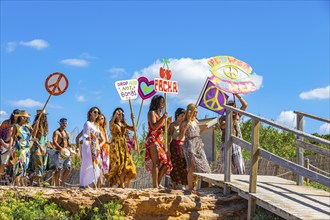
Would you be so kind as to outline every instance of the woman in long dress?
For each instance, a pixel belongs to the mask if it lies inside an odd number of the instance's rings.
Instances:
[[[88,112],[87,121],[84,125],[83,134],[83,143],[81,151],[82,157],[82,162],[80,172],[80,186],[83,187],[93,186],[95,187],[100,184],[102,164],[101,165],[100,148],[105,142],[105,140],[96,122],[99,115],[101,113],[98,107],[92,107]]]
[[[156,188],[163,188],[160,184],[162,178],[167,171],[168,175],[172,169],[172,165],[170,159],[168,155],[168,151],[167,146],[164,146],[163,141],[163,134],[164,130],[165,120],[167,116],[167,112],[162,114],[165,104],[164,97],[159,95],[155,95],[152,99],[150,105],[148,115],[148,127],[149,131],[147,135],[145,144],[146,150],[145,161],[145,165],[147,170],[152,173],[153,187]]]
[[[105,139],[105,143],[101,146],[101,153],[102,165],[103,173],[106,174],[109,172],[110,159],[109,150],[109,138],[107,134],[107,127],[106,118],[104,114],[100,114],[98,118],[97,117],[97,122],[99,126],[99,128],[102,134]]]
[[[132,158],[128,150],[127,141],[127,130],[134,130],[133,127],[127,124],[124,117],[124,112],[122,108],[116,108],[113,113],[112,119],[110,121],[110,128],[112,139],[110,145],[110,169],[108,175],[108,182],[110,187],[117,185],[122,188],[125,188],[125,183],[127,183],[127,187],[131,186],[130,185],[130,181],[136,177],[136,168]]]
[[[36,138],[36,140],[33,144],[31,152],[31,155],[33,163],[32,167],[34,172],[33,178],[31,180],[31,186],[34,178],[35,180],[36,178],[38,187],[40,187],[41,182],[41,178],[43,177],[45,169],[46,169],[48,159],[47,148],[48,123],[46,114],[40,110],[37,110],[37,114],[33,123],[32,128],[33,126],[33,131],[32,136]],[[39,121],[38,119],[40,114],[41,114]]]
[[[232,173],[235,174],[245,174],[245,165],[240,145],[234,144],[232,146],[231,162],[232,166]],[[221,163],[224,168],[224,166],[225,140],[225,131],[226,123],[225,116],[222,116],[219,121],[221,130],[222,130],[221,143]],[[242,139],[242,134],[240,129],[239,120],[241,116],[239,113],[233,112],[233,117],[232,121],[234,136],[236,136]],[[236,96],[240,101],[242,105],[240,109],[244,111],[245,111],[247,107],[247,103],[246,102],[240,95],[236,94],[233,96]],[[236,102],[231,100],[226,104],[236,108]]]
[[[178,108],[175,113],[175,120],[174,122],[170,124],[168,132],[168,143],[170,143],[171,162],[172,162],[173,167],[172,171],[170,175],[173,189],[176,189],[177,185],[178,184],[187,185],[187,176],[186,163],[184,155],[182,149],[184,141],[185,140],[182,140],[178,139],[180,126],[185,117],[185,110],[182,108]]]
[[[32,127],[28,121],[30,116],[32,116],[22,109],[18,115],[17,124],[15,124],[13,131],[14,142],[12,154],[13,173],[14,177],[14,181],[13,181],[15,185],[25,185],[24,177],[26,177],[26,173],[30,159],[31,136]]]
[[[200,136],[207,130],[207,126],[204,126],[200,129],[197,118],[198,110],[195,104],[189,104],[187,107],[185,119],[182,123],[180,129],[179,139],[185,138],[183,147],[186,160],[187,164],[188,178],[188,186],[190,191],[194,190],[194,182],[193,174],[194,172],[203,173],[212,173],[204,150],[204,145]]]

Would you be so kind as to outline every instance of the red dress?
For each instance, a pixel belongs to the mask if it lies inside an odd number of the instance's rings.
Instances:
[[[169,175],[172,169],[172,164],[168,155],[165,151],[165,148],[163,142],[163,136],[164,126],[159,127],[154,130],[152,130],[150,123],[149,121],[148,123],[148,127],[149,131],[147,136],[146,139],[145,145],[146,149],[145,160],[145,166],[148,171],[151,172],[153,166],[152,161],[150,155],[150,145],[155,144],[157,148],[158,154],[158,158],[160,162],[160,166],[165,165],[168,167],[167,172]],[[160,119],[156,117],[156,118],[157,123]]]

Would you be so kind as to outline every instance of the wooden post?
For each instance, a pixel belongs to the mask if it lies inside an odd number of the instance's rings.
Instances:
[[[226,109],[226,120],[225,137],[225,141],[224,160],[224,182],[230,182],[231,180],[231,171],[232,159],[231,161],[232,155],[232,139],[231,137],[233,133],[233,126],[232,124],[233,114],[232,110]],[[225,195],[225,196],[230,194],[230,188],[226,185],[225,185],[223,194]]]
[[[134,115],[132,107],[131,99],[129,99],[130,111],[131,111],[132,119],[131,117],[132,123],[134,134],[134,138],[136,149],[139,155],[140,152],[139,151],[139,145],[136,133],[136,128],[134,119]]]
[[[304,166],[304,152],[303,148],[299,147],[297,147],[297,163],[302,166]],[[303,131],[304,128],[303,119],[304,116],[296,112],[297,118],[296,124],[297,130]],[[297,185],[303,185],[303,176],[299,175],[297,175]],[[298,140],[302,140],[303,142],[303,137],[297,136],[296,139]]]
[[[305,158],[305,165],[304,163],[305,168],[309,169],[310,161],[309,163],[309,158]],[[305,181],[308,183],[311,181],[307,178],[305,178]]]
[[[142,98],[142,101],[140,107],[139,113],[136,125],[137,127],[138,128],[140,117],[143,104],[144,100]]]
[[[252,126],[253,126],[252,135],[252,147],[250,155],[250,178],[249,189],[249,193],[256,193],[257,183],[258,167],[259,147],[259,134],[260,122],[257,120],[253,119]],[[253,219],[254,215],[255,215],[256,205],[256,199],[254,198],[250,195],[249,197],[248,206],[248,219]]]
[[[168,136],[167,132],[168,133],[167,121],[167,117],[165,118],[165,122],[164,137],[164,145],[166,150],[167,148],[167,152],[169,149],[167,145],[168,145],[168,139],[167,141]],[[167,111],[167,95],[165,92],[164,94],[165,110],[166,113]]]

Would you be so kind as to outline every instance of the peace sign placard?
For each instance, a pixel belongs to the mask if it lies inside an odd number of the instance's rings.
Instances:
[[[64,74],[59,72],[55,72],[48,76],[45,82],[45,87],[48,93],[55,96],[60,95],[64,93],[68,87],[69,83],[68,80]]]
[[[202,90],[202,95],[199,100],[198,105],[222,115],[223,113],[224,115],[225,110],[222,106],[226,104],[228,97],[229,96],[222,91],[208,79],[203,91]]]

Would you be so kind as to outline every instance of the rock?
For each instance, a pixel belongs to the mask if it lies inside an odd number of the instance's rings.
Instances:
[[[58,204],[65,209],[76,214],[81,206],[89,208],[95,206],[99,206],[112,200],[118,200],[122,204],[126,219],[141,219],[145,220],[166,219],[246,219],[247,213],[247,201],[234,194],[223,198],[221,189],[217,188],[205,188],[197,191],[197,194],[185,195],[182,190],[172,190],[166,189],[162,190],[154,189],[144,189],[140,190],[134,189],[106,188],[95,189],[69,188],[59,188],[49,187],[45,188],[27,187],[16,187],[0,186],[0,195],[2,199],[5,191],[12,190],[32,198],[37,192],[42,192],[41,197],[45,198]]]

